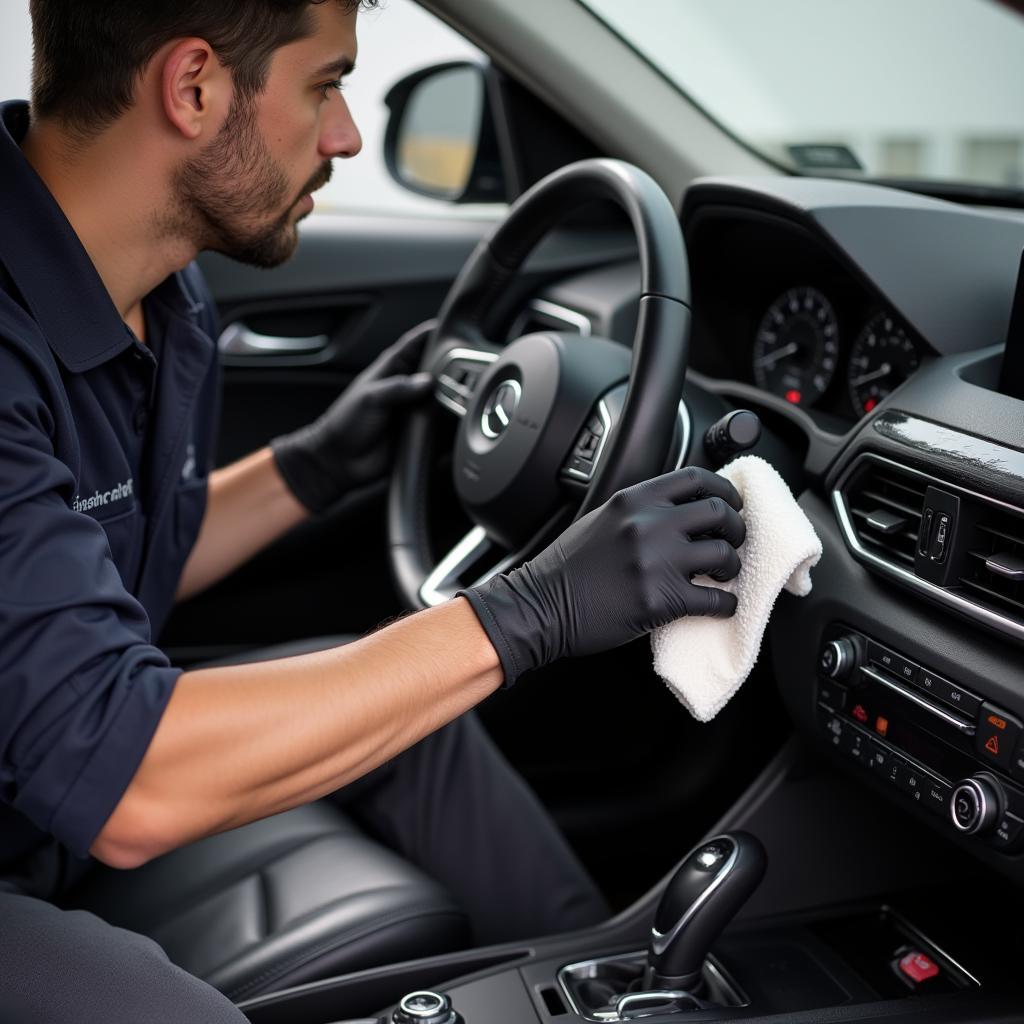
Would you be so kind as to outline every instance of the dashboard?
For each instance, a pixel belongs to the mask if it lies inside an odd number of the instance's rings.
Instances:
[[[805,229],[769,216],[722,212],[712,230],[698,230],[693,265],[696,323],[691,352],[691,366],[700,373],[722,380],[742,381],[806,411],[823,429],[841,435],[913,375],[934,350],[892,306]]]
[[[867,787],[1015,880],[1024,881],[1024,401],[1001,391],[1000,371],[1024,242],[1024,222],[1016,211],[985,211],[860,183],[804,179],[722,180],[698,183],[688,191],[680,218],[690,263],[694,318],[685,395],[698,437],[720,408],[750,407],[760,414],[773,448],[755,447],[783,473],[824,545],[808,598],[780,597],[767,638],[779,691],[795,726],[822,754],[850,771]],[[636,322],[628,317],[639,293],[635,263],[580,274],[547,290],[537,316],[584,320],[588,331],[628,342]],[[700,461],[701,451],[691,446],[688,461]]]

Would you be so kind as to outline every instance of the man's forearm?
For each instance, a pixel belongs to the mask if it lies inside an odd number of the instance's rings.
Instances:
[[[309,513],[292,494],[278,471],[270,448],[265,448],[239,461],[211,474],[207,507],[199,535],[184,568],[176,596],[179,601],[193,596],[220,580],[290,529],[309,517]]]
[[[138,771],[92,848],[93,856],[115,867],[132,867],[180,845],[312,801],[351,782],[474,706],[498,687],[502,680],[498,657],[467,601],[461,598],[413,616],[343,648],[278,661],[189,672],[182,675]]]

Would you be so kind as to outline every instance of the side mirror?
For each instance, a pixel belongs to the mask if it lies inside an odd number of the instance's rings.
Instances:
[[[454,202],[505,202],[508,195],[491,107],[487,77],[482,66],[467,62],[448,62],[417,71],[398,82],[384,98],[390,113],[384,144],[386,165],[394,180],[415,193]]]

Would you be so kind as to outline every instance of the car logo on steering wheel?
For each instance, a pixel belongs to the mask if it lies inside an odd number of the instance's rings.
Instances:
[[[482,433],[490,439],[498,439],[510,425],[517,411],[522,395],[522,389],[518,380],[508,379],[498,385],[487,400],[480,420]]]

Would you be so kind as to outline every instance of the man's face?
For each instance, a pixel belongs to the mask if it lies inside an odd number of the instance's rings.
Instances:
[[[271,60],[265,91],[249,99],[235,100],[219,133],[199,155],[187,161],[179,171],[176,182],[180,216],[198,248],[214,250],[245,263],[263,267],[278,266],[292,255],[298,243],[297,223],[314,209],[311,194],[331,178],[331,159],[353,156],[361,150],[361,138],[337,86],[341,77],[354,65],[356,50],[356,10],[349,12],[331,0],[309,7],[312,35],[278,49]]]

